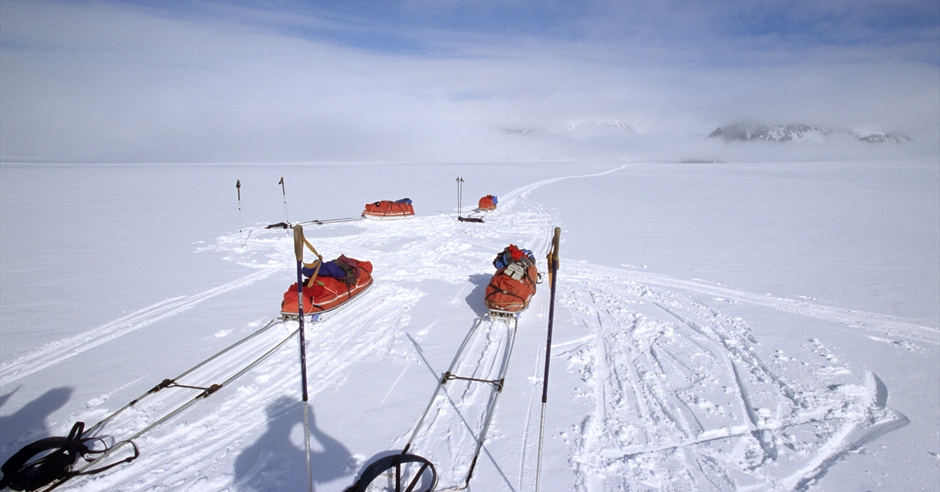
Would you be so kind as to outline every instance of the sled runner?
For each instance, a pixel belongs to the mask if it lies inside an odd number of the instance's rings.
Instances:
[[[387,220],[392,219],[402,219],[414,216],[414,210],[412,200],[408,198],[404,198],[396,201],[385,200],[372,203],[366,204],[363,212],[362,217],[370,219]]]

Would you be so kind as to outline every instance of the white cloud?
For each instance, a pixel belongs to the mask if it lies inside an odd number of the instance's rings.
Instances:
[[[145,9],[106,4],[5,3],[2,13],[3,38],[0,71],[0,151],[4,160],[101,161],[282,161],[341,160],[483,161],[593,158],[678,158],[731,155],[740,151],[703,140],[714,127],[743,120],[842,127],[862,126],[906,133],[916,140],[898,152],[937,152],[939,77],[935,66],[913,62],[858,62],[854,50],[845,62],[838,48],[817,47],[806,60],[720,67],[676,61],[653,63],[657,47],[636,57],[624,53],[620,43],[538,39],[531,36],[467,35],[446,40],[461,49],[446,56],[363,50],[263,27],[274,23],[318,27],[317,19],[273,13],[253,24],[224,21],[240,15],[206,17],[162,16]],[[633,133],[601,124],[614,121],[631,125]],[[598,122],[570,131],[567,122]]]

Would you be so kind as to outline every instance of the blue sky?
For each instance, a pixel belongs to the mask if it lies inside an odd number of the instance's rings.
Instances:
[[[906,133],[935,154],[934,135],[940,127],[940,1],[690,1],[622,2],[413,0],[409,1],[208,1],[204,2],[4,0],[0,4],[0,160],[164,161],[405,160],[432,161],[674,157],[657,150],[682,148],[684,153],[727,151],[695,148],[714,127],[741,121],[818,124],[825,127]]]
[[[288,35],[328,41],[352,47],[399,53],[456,54],[464,42],[495,43],[521,38],[633,48],[645,45],[674,46],[681,52],[698,46],[698,54],[722,64],[722,52],[712,52],[708,47],[800,54],[817,46],[891,48],[895,57],[940,63],[940,2],[918,0],[818,1],[656,1],[486,1],[354,1],[184,2],[129,1],[125,4],[145,7],[156,14],[206,20],[220,17],[237,23],[254,24]]]

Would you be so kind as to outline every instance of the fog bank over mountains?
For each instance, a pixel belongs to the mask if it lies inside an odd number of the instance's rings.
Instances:
[[[625,160],[649,160],[667,162],[748,162],[792,160],[798,161],[863,160],[890,158],[904,158],[937,152],[931,143],[919,141],[901,132],[888,132],[871,129],[846,128],[794,123],[768,125],[761,123],[736,123],[718,127],[709,133],[705,128],[650,128],[626,119],[586,119],[548,122],[542,125],[496,125],[498,132],[488,140],[493,146],[520,155],[545,156],[533,160],[572,160],[586,155],[595,158]]]

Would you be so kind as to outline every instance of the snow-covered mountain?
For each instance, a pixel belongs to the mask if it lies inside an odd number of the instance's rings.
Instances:
[[[738,123],[716,128],[708,137],[713,138],[722,137],[726,142],[733,141],[770,141],[779,142],[800,141],[823,142],[833,135],[850,133],[856,140],[874,143],[891,142],[898,143],[912,141],[908,136],[898,136],[881,132],[865,132],[853,130],[848,131],[844,130],[824,129],[816,125],[810,125],[799,123],[769,125],[757,124],[746,124]]]
[[[825,141],[825,132],[816,125],[792,124],[767,126],[759,124],[755,125],[733,124],[718,128],[710,134],[709,138],[721,137],[726,141],[749,141],[758,140],[782,142],[800,140]]]
[[[861,141],[876,143],[888,142],[899,143],[912,141],[911,138],[903,135],[899,136],[880,132],[868,133],[854,132],[855,136]]]

